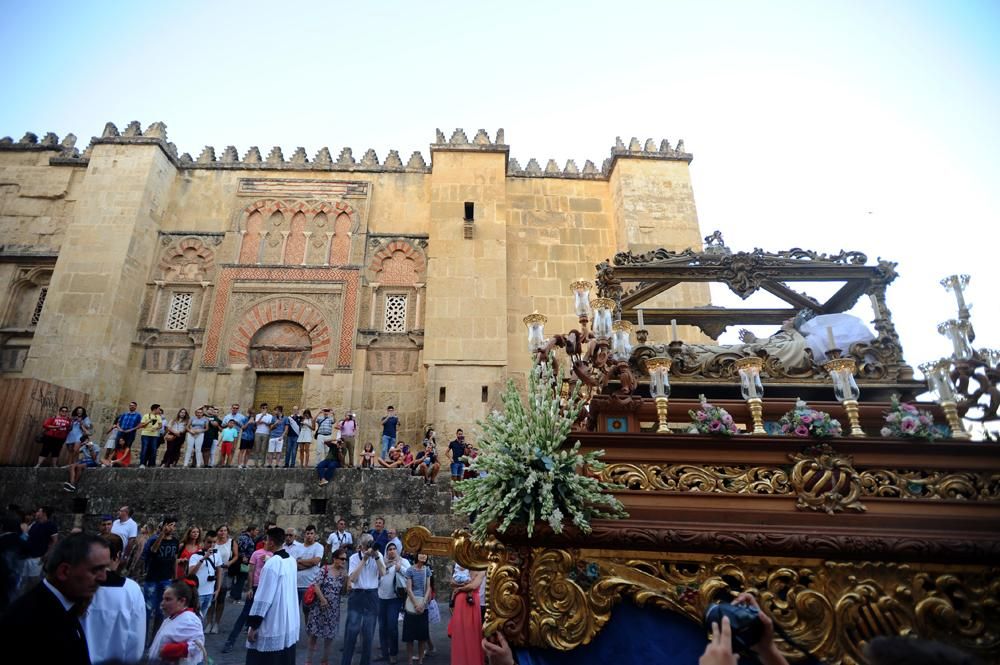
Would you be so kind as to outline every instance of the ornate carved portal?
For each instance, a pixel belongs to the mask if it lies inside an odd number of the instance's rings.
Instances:
[[[791,637],[824,662],[860,665],[864,643],[879,635],[914,635],[949,642],[985,657],[1000,648],[1000,606],[1000,567],[987,567],[771,557],[698,555],[505,545],[493,538],[478,544],[465,532],[455,532],[452,537],[435,537],[419,526],[406,532],[404,545],[407,550],[449,555],[465,567],[488,570],[488,611],[485,632],[501,630],[517,645],[569,650],[590,642],[612,617],[615,606],[622,602],[678,613],[700,623],[708,605],[747,590],[755,595],[763,608]],[[793,663],[803,657],[779,639],[779,647]]]

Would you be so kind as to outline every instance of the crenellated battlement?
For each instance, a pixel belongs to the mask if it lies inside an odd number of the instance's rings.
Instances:
[[[235,146],[226,146],[219,155],[214,146],[205,146],[195,159],[189,152],[179,153],[175,145],[167,140],[166,124],[155,121],[144,130],[138,121],[131,121],[121,132],[113,122],[107,122],[100,136],[92,138],[86,149],[81,152],[76,146],[77,137],[70,133],[60,142],[56,134],[49,132],[41,138],[29,131],[16,143],[10,136],[0,139],[0,151],[50,151],[56,153],[49,159],[52,165],[87,165],[94,144],[158,144],[174,165],[180,169],[269,170],[313,171],[431,173],[431,167],[419,151],[414,151],[405,164],[397,150],[391,149],[382,161],[374,149],[368,148],[358,161],[351,147],[343,147],[335,160],[329,148],[324,146],[310,159],[304,147],[296,147],[290,158],[286,158],[280,146],[273,146],[264,158],[258,146],[250,146],[241,159]],[[694,157],[684,150],[684,140],[679,140],[673,148],[666,138],[658,144],[651,138],[642,143],[634,136],[627,146],[618,136],[609,157],[604,159],[599,169],[592,160],[586,160],[582,168],[571,158],[561,168],[555,159],[549,159],[543,168],[538,160],[531,158],[523,168],[516,158],[510,158],[503,128],[498,129],[493,140],[485,129],[479,129],[470,141],[464,129],[457,127],[448,139],[440,129],[435,129],[435,140],[430,146],[431,157],[436,152],[495,152],[507,155],[507,175],[512,177],[608,180],[618,158],[632,158],[690,162]]]

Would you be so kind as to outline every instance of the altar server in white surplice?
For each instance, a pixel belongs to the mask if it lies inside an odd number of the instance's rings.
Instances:
[[[247,623],[250,627],[247,640],[247,665],[295,665],[295,648],[300,632],[299,603],[296,589],[297,569],[296,560],[283,549],[285,534],[283,529],[276,527],[268,530],[265,547],[274,554],[263,567]]]
[[[98,589],[90,605],[81,619],[92,663],[100,663],[113,660],[123,663],[138,663],[143,657],[146,634],[146,606],[142,590],[135,581],[120,575],[118,571],[124,544],[122,538],[112,532],[107,537],[112,562],[108,569],[106,580]]]

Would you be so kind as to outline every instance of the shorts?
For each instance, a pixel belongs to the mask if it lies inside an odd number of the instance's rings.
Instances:
[[[450,465],[451,476],[456,477],[462,477],[464,474],[464,463],[460,462],[452,462]]]
[[[200,450],[204,453],[211,452],[216,440],[212,438],[210,441],[207,437],[203,439],[202,444]]]
[[[269,439],[268,446],[268,453],[278,453],[282,452],[283,448],[284,440],[280,438],[276,439]]]
[[[120,437],[125,439],[127,445],[131,447],[133,445],[136,435],[137,430],[133,430],[128,432],[123,433],[119,433]]]
[[[115,448],[117,439],[117,432],[110,434],[105,444],[105,449],[110,450]]]
[[[255,442],[254,439],[241,439],[239,447],[240,450],[253,450]]]
[[[64,445],[64,439],[61,439],[43,434],[40,456],[45,457],[58,457],[60,454]]]
[[[201,615],[203,619],[206,617],[209,610],[212,606],[213,595],[211,592],[210,594],[200,595],[199,598],[199,608]]]
[[[233,451],[233,442],[223,442],[220,447],[221,453],[223,455],[231,455]]]
[[[87,468],[96,468],[102,465],[99,464],[99,463],[93,460],[87,460],[79,464],[81,464]]]

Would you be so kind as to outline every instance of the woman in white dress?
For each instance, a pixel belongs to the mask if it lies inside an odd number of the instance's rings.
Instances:
[[[302,411],[299,434],[297,441],[300,467],[308,467],[310,460],[310,447],[314,440],[314,434],[315,426],[313,417],[309,408]]]

